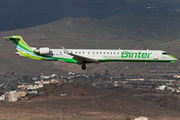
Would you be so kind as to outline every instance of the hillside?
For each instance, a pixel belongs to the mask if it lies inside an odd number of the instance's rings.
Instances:
[[[122,14],[126,13],[136,15],[143,17],[145,17],[158,14],[165,14],[170,13],[169,8],[173,9],[178,8],[176,9],[180,9],[180,1],[178,0],[123,0],[114,0],[113,2],[110,0],[77,0],[79,1],[69,0],[65,1],[61,0],[54,0],[53,2],[50,0],[17,0],[19,1],[13,0],[5,0],[7,1],[2,1],[0,5],[0,17],[1,15],[0,24],[0,31],[6,31],[25,28],[46,24],[50,22],[55,21],[61,19],[65,17],[89,17],[101,20],[104,19],[111,17],[118,14]],[[153,9],[147,9],[147,7],[153,7]]]
[[[132,33],[132,31],[138,36],[142,38],[151,39],[161,40],[165,41],[169,41],[174,39],[178,39],[180,38],[179,33],[180,29],[180,25],[178,21],[180,18],[180,13],[168,13],[170,14],[165,14],[149,16],[145,18],[144,18],[130,14],[122,14],[111,17],[104,20],[102,21],[105,21],[112,25],[114,28],[131,31]]]
[[[113,1],[107,0],[94,0],[96,1],[86,0],[87,1],[81,0],[76,1],[72,0],[63,1],[61,0],[54,0],[53,2],[50,0],[39,1],[35,0],[30,0],[32,1],[26,0],[17,0],[19,1],[11,0],[6,0],[8,1],[3,1],[0,6],[0,17],[1,15],[0,23],[0,27],[1,25],[0,31],[5,31],[9,30],[20,29],[34,26],[39,25],[45,24],[53,21],[61,19],[65,17],[84,17],[88,16],[94,18],[103,19],[119,13],[122,11],[116,11],[112,9],[114,9],[120,6],[120,8],[124,4],[128,5],[132,5],[130,3],[124,0],[118,1],[114,1],[114,3],[111,2]]]
[[[1,107],[1,118],[5,118],[7,115],[10,119],[14,115],[14,118],[33,119],[58,119],[61,117],[66,120],[72,119],[95,120],[101,119],[106,120],[106,119],[111,120],[117,119],[124,120],[128,117],[132,118],[132,119],[136,118],[140,116],[145,116],[152,120],[162,119],[170,120],[174,119],[175,120],[180,117],[179,112],[179,108],[180,100],[179,96],[174,95],[171,93],[148,89],[130,89],[119,87],[102,88],[89,86],[90,85],[72,83],[71,85],[66,84],[58,86],[54,85],[53,86],[49,85],[45,86],[44,88],[40,90],[46,92],[51,91],[48,96],[41,96],[33,98],[30,100],[20,101],[13,103],[0,103]],[[59,95],[62,93],[66,93],[67,95],[62,97]],[[9,113],[17,113],[13,115],[10,115]],[[8,110],[10,112],[5,112]]]

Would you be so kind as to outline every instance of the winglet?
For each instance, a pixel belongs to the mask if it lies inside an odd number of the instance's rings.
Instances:
[[[8,37],[3,37],[3,39],[8,40],[9,40]]]
[[[21,36],[17,35],[15,36],[3,37],[4,38],[7,40],[18,40],[22,39]]]

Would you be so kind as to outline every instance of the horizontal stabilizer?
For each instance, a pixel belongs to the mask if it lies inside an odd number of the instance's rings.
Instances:
[[[20,36],[10,36],[8,37],[3,37],[4,39],[9,40],[20,40],[21,39]]]

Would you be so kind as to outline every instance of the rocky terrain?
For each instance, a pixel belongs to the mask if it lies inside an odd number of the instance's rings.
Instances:
[[[140,116],[145,116],[152,120],[178,120],[180,117],[179,111],[180,99],[179,95],[176,95],[172,93],[156,90],[138,88],[140,89],[134,89],[119,87],[115,87],[103,88],[88,86],[90,85],[74,84],[69,85],[65,84],[63,85],[49,85],[39,90],[40,92],[46,94],[43,96],[41,95],[37,97],[32,98],[29,100],[23,100],[12,103],[0,102],[0,115],[2,119],[25,119],[29,120],[33,119],[44,120],[73,120],[97,120],[101,119],[102,120],[112,120],[116,119],[124,120],[128,118],[134,119]],[[66,96],[61,96],[61,94],[66,94]]]

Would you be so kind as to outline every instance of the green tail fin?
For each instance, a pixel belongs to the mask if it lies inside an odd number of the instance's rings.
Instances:
[[[23,40],[21,36],[15,35],[17,36],[10,36],[5,39],[11,40],[14,44],[15,44],[16,48],[18,51],[27,52],[31,52],[34,50],[30,47],[29,46],[24,40]]]

